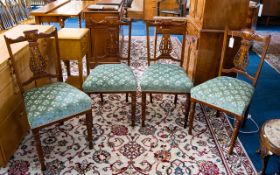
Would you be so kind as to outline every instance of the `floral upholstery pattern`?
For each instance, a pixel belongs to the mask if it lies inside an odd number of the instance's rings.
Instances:
[[[136,77],[134,75],[130,67],[125,64],[103,64],[105,65],[100,65],[93,69],[90,74],[87,78],[83,85],[83,90],[86,92],[109,92],[124,91],[122,92],[129,91],[136,91],[137,87]]]
[[[38,88],[34,88],[24,93],[24,101],[28,119],[31,128],[35,128],[58,120],[62,119],[66,117],[80,113],[91,109],[91,99],[88,95],[77,89],[65,83],[59,82],[47,85]]]
[[[156,63],[158,64],[153,64],[149,66],[147,70],[145,71],[142,79],[140,84],[142,91],[161,92],[168,92],[185,93],[189,93],[191,88],[193,87],[193,85],[192,81],[188,78],[183,68],[177,65],[171,64],[162,64]]]
[[[267,138],[269,141],[271,143],[276,147],[280,148],[280,119],[272,119],[274,120],[269,120],[264,126],[264,132],[267,137]]]
[[[198,100],[212,105],[221,108],[238,115],[244,115],[245,111],[249,104],[253,95],[254,91],[254,87],[250,84],[244,81],[233,78],[231,77],[222,76],[215,78],[199,85],[195,87],[191,90],[191,97]]]

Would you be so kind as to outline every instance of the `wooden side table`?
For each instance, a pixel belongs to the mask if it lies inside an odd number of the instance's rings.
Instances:
[[[264,175],[267,165],[269,157],[269,156],[274,154],[278,156],[280,156],[280,119],[273,119],[265,122],[262,127],[260,133],[260,142],[261,146],[260,150],[262,161],[262,169],[259,174]]]
[[[59,42],[60,56],[61,60],[63,60],[66,64],[67,73],[68,77],[66,80],[66,82],[76,87],[81,89],[82,87],[83,82],[85,78],[83,75],[83,63],[82,61],[84,56],[86,55],[87,67],[87,74],[88,76],[90,70],[89,65],[89,58],[91,54],[90,51],[90,34],[89,29],[73,28],[62,28],[58,33]],[[77,76],[71,75],[70,66],[69,62],[77,59],[78,63],[79,75]]]

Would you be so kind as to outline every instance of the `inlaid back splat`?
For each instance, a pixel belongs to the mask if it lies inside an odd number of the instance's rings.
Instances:
[[[35,34],[34,31],[28,31],[24,32],[26,38],[29,43],[30,59],[30,69],[33,73],[34,76],[44,74],[46,74],[47,62],[47,61],[41,53],[39,49],[39,45],[38,40],[36,36],[36,32]]]
[[[222,73],[238,73],[244,76],[251,81],[253,86],[256,86],[256,82],[260,73],[261,69],[270,41],[270,36],[263,36],[253,33],[255,32],[248,29],[245,29],[241,31],[231,31],[227,29],[225,30],[223,50],[222,51],[220,64],[219,75],[222,75]],[[251,74],[247,73],[246,68],[248,66],[250,57],[249,58],[249,54],[250,46],[251,48],[253,42],[260,42],[264,43],[263,51],[261,55],[260,62],[256,71],[254,75],[249,75]],[[233,59],[233,63],[234,67],[230,68],[224,68],[223,65],[228,45],[228,39],[230,36],[241,39],[241,42],[240,47],[237,53]]]
[[[33,75],[28,79],[26,81],[22,81],[20,78],[20,74],[19,70],[15,70],[16,78],[18,84],[22,93],[25,91],[24,87],[28,85],[33,82],[34,82],[36,87],[37,87],[37,80],[39,80],[45,78],[55,78],[59,81],[62,81],[61,64],[60,66],[59,61],[60,55],[59,57],[58,42],[57,33],[56,29],[51,32],[47,34],[42,33],[38,33],[38,30],[34,30],[26,31],[24,32],[24,36],[19,37],[15,39],[7,38],[5,35],[4,37],[7,44],[8,51],[11,56],[11,64],[14,68],[15,66],[15,55],[13,55],[13,51],[12,50],[11,45],[15,43],[27,41],[29,46],[29,53],[30,57],[29,64],[30,71],[31,71]],[[45,56],[40,52],[39,45],[43,44],[43,41],[51,38],[55,38],[55,55],[52,55],[56,57],[55,64],[56,72],[55,74],[48,72],[48,61],[49,57]]]

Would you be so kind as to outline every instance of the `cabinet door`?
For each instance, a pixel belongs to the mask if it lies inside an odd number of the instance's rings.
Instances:
[[[155,0],[144,0],[144,19],[146,20],[151,19],[155,16],[157,15],[157,1]]]

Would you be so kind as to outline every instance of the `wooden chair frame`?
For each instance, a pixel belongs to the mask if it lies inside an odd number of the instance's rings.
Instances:
[[[38,30],[32,30],[24,32],[24,36],[21,36],[15,39],[11,39],[4,36],[7,46],[10,57],[13,70],[11,71],[15,74],[17,83],[19,87],[22,96],[25,91],[25,87],[33,83],[36,88],[40,86],[39,81],[43,79],[47,79],[51,82],[51,79],[55,79],[59,82],[63,81],[60,61],[58,40],[57,30],[56,29],[51,32],[47,34],[42,33],[38,33]],[[87,138],[89,142],[89,148],[92,149],[93,147],[92,129],[93,123],[92,113],[91,109],[71,116],[68,116],[63,119],[43,125],[36,128],[31,128],[36,146],[37,153],[38,155],[42,170],[46,170],[42,146],[41,147],[40,135],[39,130],[48,127],[55,124],[60,124],[65,121],[84,114],[86,115],[86,122],[88,134]],[[29,44],[30,56],[30,61],[29,66],[34,76],[23,82],[20,78],[20,72],[16,69],[15,65],[15,57],[12,50],[11,45],[21,42],[25,42],[26,40]],[[54,74],[47,72],[47,61],[44,57],[40,52],[38,40],[43,39],[48,39],[53,38],[55,43],[56,55],[55,65],[56,73]]]
[[[224,74],[234,73],[235,74],[240,74],[247,78],[247,79],[251,81],[252,86],[255,87],[263,64],[268,47],[270,42],[271,36],[262,36],[254,33],[253,31],[245,29],[241,31],[233,31],[226,28],[224,34],[223,44],[218,77]],[[219,116],[221,112],[223,112],[233,116],[235,120],[233,132],[230,143],[229,154],[232,154],[235,142],[237,138],[239,130],[241,123],[245,121],[248,115],[249,107],[246,110],[245,115],[238,115],[223,109],[201,101],[191,98],[191,102],[189,120],[189,134],[192,134],[193,123],[196,103],[199,103],[208,106],[217,110],[217,116]],[[260,62],[256,71],[255,75],[251,75],[247,73],[246,68],[249,63],[249,50],[251,46],[253,41],[261,42],[265,44],[264,45],[260,59]],[[229,41],[229,37],[234,37],[235,39],[240,38],[241,42],[240,48],[237,53],[233,60],[233,67],[229,68],[224,68],[224,61]],[[188,118],[184,119],[187,123]],[[188,124],[185,124],[185,128],[186,126]]]
[[[106,64],[119,64],[122,60],[126,60],[128,65],[129,66],[130,66],[131,56],[130,51],[131,53],[131,28],[132,22],[130,18],[124,18],[120,19],[116,17],[112,16],[107,16],[104,20],[98,21],[91,19],[89,24],[88,25],[89,28],[96,28],[96,29],[100,28],[104,28],[109,31],[110,34],[108,35],[106,39],[106,43],[105,54],[101,56],[93,55],[94,60],[96,60],[96,62],[89,62],[89,64],[93,64],[93,66],[95,66],[99,64],[99,60],[106,58],[115,58],[113,59],[118,61],[116,62],[109,62]],[[119,35],[117,36],[115,35],[119,30],[121,26],[128,26],[128,50],[127,57],[125,58],[120,55],[119,46],[120,42],[119,39]],[[119,92],[86,92],[90,95],[91,94],[100,94],[102,104],[104,102],[103,95],[105,93],[125,93],[126,95],[126,102],[128,102],[128,94],[131,94],[131,98],[132,100],[131,104],[132,114],[132,125],[134,128],[135,124],[136,100],[136,91],[125,91]],[[91,47],[94,48],[94,43],[92,43]]]
[[[167,60],[171,60],[179,63],[182,68],[183,65],[185,52],[186,38],[187,19],[176,20],[176,18],[161,18],[159,17],[152,20],[147,20],[146,23],[147,45],[148,66],[149,64],[150,66],[151,61],[155,62],[162,59]],[[147,91],[143,92],[142,90],[142,127],[145,127],[146,112],[146,94],[150,94],[150,100],[152,104],[152,94],[174,94],[175,96],[174,102],[176,106],[177,100],[177,95],[186,95],[185,115],[187,116],[189,112],[190,100],[190,94],[188,93],[181,93],[159,92],[151,92]],[[169,44],[173,45],[169,42],[171,34],[182,35],[183,37],[181,55],[179,59],[172,57],[170,54],[172,50],[172,46]],[[151,26],[156,28],[155,35],[154,52],[154,56],[155,57],[151,58],[150,47],[150,34],[149,30]],[[157,51],[157,45],[158,35],[162,34],[161,46],[160,50],[161,54],[157,57],[156,55]],[[197,37],[196,40],[188,40],[189,42],[193,42],[197,40]],[[189,63],[189,60],[187,60],[187,63]],[[188,51],[189,55],[190,57],[190,51],[189,53]],[[191,43],[187,44],[191,45]]]

